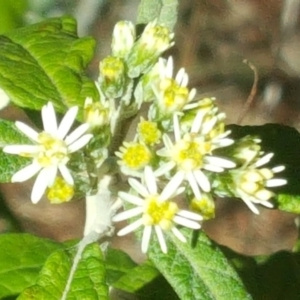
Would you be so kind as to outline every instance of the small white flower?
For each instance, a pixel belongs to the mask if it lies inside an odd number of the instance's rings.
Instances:
[[[198,222],[204,219],[198,214],[184,210],[180,210],[175,202],[169,200],[183,192],[184,188],[179,187],[180,183],[175,177],[170,181],[160,194],[159,193],[157,188],[156,179],[152,170],[150,167],[146,167],[144,173],[145,186],[135,179],[129,179],[129,185],[141,196],[136,196],[129,193],[119,192],[119,197],[123,200],[137,206],[136,207],[120,213],[116,215],[112,220],[116,222],[126,220],[139,215],[143,216],[118,232],[119,237],[125,235],[133,231],[142,226],[144,226],[142,241],[142,252],[147,252],[153,228],[156,233],[161,249],[165,254],[167,251],[167,246],[164,238],[163,231],[167,231],[171,230],[174,235],[182,242],[186,242],[186,239],[180,231],[174,226],[177,224],[194,229],[199,229],[200,225]]]
[[[163,137],[165,147],[157,151],[158,156],[166,157],[169,161],[162,164],[160,168],[154,173],[158,176],[160,176],[175,168],[176,168],[176,175],[181,181],[187,180],[196,198],[201,199],[201,190],[205,192],[210,192],[211,188],[211,185],[203,170],[214,172],[222,172],[227,168],[231,168],[235,167],[235,163],[226,159],[214,156],[211,153],[214,149],[227,146],[233,143],[234,141],[225,137],[231,132],[226,132],[216,136],[211,139],[206,139],[214,125],[216,120],[212,119],[208,122],[202,122],[203,118],[201,111],[196,117],[192,125],[190,133],[186,133],[181,138],[181,134],[178,116],[174,113],[174,125],[175,145],[166,133]]]
[[[160,58],[158,63],[159,67],[160,80],[152,86],[154,94],[156,95],[157,101],[157,106],[160,113],[164,115],[168,115],[182,110],[184,106],[188,103],[195,97],[196,93],[196,89],[193,88],[190,92],[187,87],[188,81],[188,76],[183,67],[180,69],[173,80],[173,58],[169,57],[166,63],[164,59]]]
[[[259,168],[268,163],[273,156],[273,152],[265,155],[258,160],[254,163],[250,165],[241,167],[243,168],[230,171],[232,175],[234,186],[233,190],[234,190],[237,197],[241,198],[253,213],[259,214],[259,211],[255,205],[255,204],[259,204],[269,208],[273,208],[273,204],[269,201],[275,194],[266,188],[285,185],[288,181],[284,179],[274,178],[274,174],[282,171],[285,169],[284,166],[278,166],[271,169],[265,168]]]
[[[92,138],[92,134],[85,134],[89,127],[89,124],[82,124],[75,130],[71,134],[67,135],[75,120],[78,111],[78,107],[74,107],[70,108],[58,126],[54,108],[51,102],[50,102],[41,109],[44,131],[39,133],[27,125],[21,122],[16,121],[16,127],[33,141],[36,145],[9,145],[4,147],[3,151],[7,153],[19,155],[25,157],[31,157],[33,160],[31,164],[20,170],[12,176],[11,182],[24,182],[38,173],[37,177],[32,190],[31,199],[33,203],[37,203],[41,198],[47,188],[52,186],[59,170],[63,178],[68,184],[73,185],[74,181],[72,176],[69,170],[66,166],[70,158],[70,154],[84,147]]]

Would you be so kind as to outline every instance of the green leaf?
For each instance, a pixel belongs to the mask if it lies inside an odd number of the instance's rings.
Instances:
[[[0,19],[1,20],[0,25],[0,34],[2,34],[8,31],[18,27],[22,26],[24,22],[24,15],[28,6],[28,1],[26,0],[13,0],[15,1],[7,0],[1,0]]]
[[[272,167],[280,165],[285,165],[285,170],[276,175],[276,178],[282,178],[286,179],[288,183],[282,187],[272,188],[278,195],[275,199],[279,209],[293,213],[300,213],[300,186],[299,182],[300,174],[300,157],[299,153],[300,145],[300,133],[294,128],[277,124],[267,124],[260,126],[245,126],[231,125],[227,127],[232,131],[231,136],[236,139],[243,137],[247,135],[252,135],[261,138],[262,142],[261,141],[262,150],[267,153],[272,152],[274,156],[269,164]]]
[[[79,39],[76,32],[76,21],[70,17],[52,19],[13,31],[5,36],[0,36],[0,87],[8,94],[10,98],[16,105],[27,108],[38,110],[51,99],[57,111],[64,113],[67,107],[75,105],[82,107],[86,97],[91,97],[96,100],[99,97],[98,92],[93,81],[84,74],[84,70],[91,59],[93,55],[95,43],[93,39],[88,37]]]
[[[62,245],[49,240],[40,238],[27,234],[2,234],[0,237],[0,264],[1,268],[0,273],[0,298],[2,299],[5,297],[19,294],[25,288],[34,284],[39,272],[47,258],[52,252],[62,247]]]
[[[75,273],[66,299],[70,300],[79,299],[108,299],[108,288],[105,282],[105,268],[102,253],[97,243],[94,243],[87,246],[83,252],[81,260]],[[38,300],[42,299],[53,300],[61,299],[64,290],[66,286],[67,280],[72,266],[74,253],[66,250],[61,250],[54,253],[49,257],[44,266],[35,285],[23,291],[23,292],[18,298],[18,300]]]
[[[203,232],[200,232],[197,242],[194,248],[188,243],[182,243],[173,235],[169,235],[168,251],[167,255],[162,252],[157,242],[151,244],[149,256],[152,261],[168,281],[181,299],[221,300],[236,299],[242,300],[245,299],[251,299],[251,297],[246,291],[240,279],[237,274],[223,254],[212,241],[207,238]],[[190,230],[183,229],[182,232],[187,236],[191,234]]]
[[[29,164],[31,162],[27,158],[21,157],[17,155],[7,154],[0,151],[0,182],[2,183],[6,182],[10,182],[12,175],[22,168]],[[2,120],[0,118],[0,148],[6,145],[15,144],[33,144],[30,140],[18,130],[13,122]]]
[[[113,287],[119,289],[132,293],[135,293],[142,288],[153,281],[156,278],[160,275],[160,273],[150,262],[146,262],[132,269],[112,284]]]
[[[106,255],[105,261],[107,272],[107,283],[111,285],[124,275],[137,266],[137,265],[131,258],[128,254],[120,250],[112,248],[108,248]]]
[[[145,24],[158,18],[158,22],[163,24],[171,30],[173,30],[177,20],[177,12],[178,0],[141,0],[138,10],[137,24]]]

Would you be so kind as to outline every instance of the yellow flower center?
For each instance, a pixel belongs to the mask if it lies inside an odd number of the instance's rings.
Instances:
[[[138,131],[140,139],[145,143],[151,145],[157,144],[160,140],[161,136],[161,131],[157,128],[157,124],[154,122],[146,121],[144,120],[140,122],[138,126]]]
[[[146,199],[145,206],[145,211],[143,216],[144,224],[147,225],[159,225],[162,229],[167,230],[171,228],[172,226],[172,222],[175,215],[178,211],[179,210],[177,204],[173,202],[167,201],[161,201],[155,196],[150,196],[150,197]]]
[[[176,143],[174,147],[173,154],[172,156],[178,167],[183,170],[188,171],[199,169],[203,166],[203,156],[210,151],[210,143],[198,140],[193,134],[186,134],[184,138]]]
[[[163,92],[163,101],[162,106],[170,112],[181,110],[183,106],[187,103],[189,92],[189,90],[185,87],[181,87],[175,80],[171,79],[164,79],[160,84],[160,88]]]
[[[43,167],[47,167],[52,165],[56,165],[60,163],[64,163],[65,164],[67,163],[69,159],[67,146],[64,141],[60,139],[54,138],[49,134],[45,132],[43,132],[38,135],[38,141],[40,145],[40,150],[38,154],[37,155],[37,160],[39,164]]]
[[[148,148],[144,145],[135,143],[129,146],[128,147],[125,151],[122,158],[124,164],[133,169],[139,169],[145,166],[150,163],[151,157],[151,153]]]
[[[190,202],[190,207],[192,210],[201,214],[205,220],[211,219],[215,217],[215,207],[214,202],[211,197],[205,194],[203,194],[201,199],[195,199],[197,198],[192,199],[191,204]]]
[[[108,79],[110,81],[114,81],[118,80],[123,74],[124,72],[124,65],[123,61],[120,58],[111,56],[106,58],[100,63],[100,71],[104,78]]]
[[[74,189],[72,185],[67,184],[63,178],[59,177],[58,176],[55,180],[54,185],[47,189],[47,197],[52,204],[58,204],[70,201],[74,195]]]

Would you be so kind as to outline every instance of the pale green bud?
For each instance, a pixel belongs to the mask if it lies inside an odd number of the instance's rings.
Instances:
[[[100,64],[100,71],[99,80],[100,88],[106,97],[111,98],[117,98],[122,96],[124,92],[126,83],[125,68],[124,61],[120,58],[111,56],[107,56]]]
[[[113,56],[119,57],[125,59],[128,55],[132,48],[136,38],[135,27],[132,22],[128,21],[121,21],[116,24],[114,28],[111,47]]]
[[[165,51],[174,45],[173,38],[175,33],[171,33],[168,28],[162,25],[157,25],[156,20],[148,24],[145,29],[139,40],[135,43],[126,61],[129,69],[128,73],[130,78],[134,78],[139,76],[140,74],[145,73],[153,66],[160,55]]]

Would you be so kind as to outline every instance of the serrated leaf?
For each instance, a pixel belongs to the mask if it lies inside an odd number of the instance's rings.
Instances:
[[[27,234],[2,234],[0,237],[0,267],[1,265],[0,274],[0,298],[16,295],[29,286],[34,284],[39,272],[47,258],[52,252],[62,247],[62,245],[49,240],[40,238]]]
[[[177,20],[177,12],[178,0],[142,0],[139,6],[138,11],[137,24],[145,24],[157,19],[159,23],[163,24],[171,30],[173,30]]]
[[[247,135],[252,135],[261,138],[261,142],[262,150],[267,153],[275,153],[269,164],[270,166],[285,165],[285,170],[276,175],[276,178],[283,178],[287,180],[287,184],[281,187],[276,188],[272,188],[278,195],[275,199],[279,209],[294,213],[300,213],[300,186],[299,182],[300,174],[300,157],[299,153],[300,145],[300,133],[294,128],[277,124],[268,124],[260,126],[245,126],[231,125],[227,127],[232,131],[231,137],[240,138]]]
[[[4,153],[0,149],[0,182],[2,183],[6,182],[10,182],[12,175],[22,168],[29,164],[31,161],[26,158],[15,155],[8,154]],[[6,145],[15,144],[31,144],[31,141],[17,129],[14,123],[9,121],[3,120],[0,119],[0,148]]]
[[[64,113],[67,107],[78,105],[82,107],[86,97],[91,97],[95,99],[99,97],[94,82],[87,77],[84,73],[87,64],[91,59],[93,55],[95,43],[93,39],[88,37],[78,39],[76,31],[76,21],[70,17],[49,19],[43,22],[22,28],[11,32],[5,36],[0,36],[0,86],[9,96],[12,101],[19,106],[32,109],[38,110],[50,100],[52,101],[57,111]]]
[[[87,246],[84,251],[75,273],[66,299],[70,300],[79,299],[108,299],[108,288],[105,282],[105,268],[102,253],[97,243],[94,243]],[[71,254],[70,251],[64,250],[54,252],[50,257],[49,257],[44,266],[35,285],[23,291],[17,300],[38,300],[42,299],[53,300],[61,299],[72,266],[74,253]]]
[[[236,299],[242,300],[245,299],[251,299],[251,297],[244,288],[243,284],[235,271],[222,253],[212,241],[207,238],[203,232],[200,232],[198,240],[194,248],[188,243],[182,243],[172,235],[169,236],[168,251],[167,255],[162,252],[157,242],[151,244],[149,256],[152,261],[168,281],[181,299],[221,300]],[[191,231],[184,229],[181,231],[187,236],[191,236]]]

